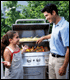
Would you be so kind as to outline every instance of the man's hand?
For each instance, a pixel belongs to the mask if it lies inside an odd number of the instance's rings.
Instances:
[[[49,35],[41,37],[41,38],[37,40],[36,44],[40,44],[44,39],[50,39],[51,38],[51,34],[49,34]]]
[[[59,70],[59,72],[58,72],[60,76],[62,76],[66,74],[66,68],[65,68],[62,66]]]
[[[40,44],[43,40],[43,37],[41,37],[41,38],[37,40],[36,44]]]

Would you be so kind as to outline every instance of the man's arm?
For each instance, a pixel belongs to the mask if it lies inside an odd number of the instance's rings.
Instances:
[[[69,47],[67,47],[66,55],[65,56],[65,60],[63,66],[64,68],[68,68],[67,67],[69,60]]]
[[[59,75],[61,75],[61,76],[65,75],[66,71],[69,61],[69,47],[67,47],[67,49],[64,62],[63,66],[59,69]]]
[[[41,37],[39,40],[38,39],[36,43],[38,43],[38,44],[42,42],[42,40],[46,39],[50,39],[51,38],[51,34],[50,34],[46,36]]]

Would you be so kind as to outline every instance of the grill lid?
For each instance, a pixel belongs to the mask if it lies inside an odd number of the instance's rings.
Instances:
[[[49,29],[50,24],[49,23],[45,23],[47,22],[43,19],[20,19],[16,20],[15,24],[12,25],[12,29],[15,30],[19,30],[17,31],[22,30],[42,30]],[[25,24],[26,23],[20,24],[17,23],[22,21],[44,21],[44,23],[27,23]]]
[[[13,24],[12,27],[13,30],[18,30],[16,31],[23,30],[48,30],[50,25],[49,23],[32,23],[28,24],[29,23],[25,24]]]
[[[16,23],[12,25],[12,30],[17,31],[18,31],[20,36],[19,35],[20,38],[27,37],[32,37],[30,36],[35,37],[37,35],[40,37],[48,34],[49,33],[50,23],[45,23],[47,22],[43,19],[19,19],[15,22]],[[19,21],[44,21],[44,23],[28,23],[18,24]]]

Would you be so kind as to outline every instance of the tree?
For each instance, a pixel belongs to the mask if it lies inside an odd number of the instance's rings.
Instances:
[[[65,16],[64,17],[68,22],[69,20],[69,1],[60,1],[58,7],[59,11],[59,15],[61,16]]]
[[[58,12],[60,16],[64,16],[67,21],[69,21],[69,1],[26,1],[28,2],[28,6],[17,5],[17,1],[5,1],[4,3],[3,1],[3,6],[8,6],[6,7],[10,9],[10,10],[6,12],[6,16],[8,16],[7,20],[6,18],[5,20],[5,24],[8,24],[6,25],[12,26],[12,24],[14,24],[17,19],[45,19],[44,15],[41,13],[41,11],[44,7],[45,5],[49,3],[53,3],[57,6],[59,11]],[[16,8],[19,7],[22,9],[22,14],[16,11]],[[51,23],[49,32],[51,33],[52,25]],[[46,22],[48,23],[47,20]]]
[[[5,24],[5,18],[3,16],[2,18],[3,14],[1,10],[1,39],[3,35],[9,30],[11,30],[11,27]]]
[[[69,21],[69,1],[26,1],[28,2],[28,6],[24,8],[23,9],[23,15],[25,15],[25,18],[29,18],[33,19],[31,18],[35,19],[33,18],[40,19],[45,19],[44,15],[41,13],[41,11],[44,7],[46,4],[51,3],[55,4],[57,7],[59,11],[58,10],[58,14],[61,16],[64,16],[67,21]],[[49,32],[51,33],[52,28],[52,24],[51,23]],[[64,13],[64,14],[63,15],[63,13]],[[46,20],[46,22],[47,22],[47,21]]]
[[[15,24],[15,21],[18,19],[22,19],[23,17],[21,13],[17,11],[16,10],[17,6],[18,7],[22,5],[17,5],[17,1],[5,1],[4,3],[3,1],[3,6],[5,6],[10,10],[5,12],[7,17],[9,18],[6,18],[5,23],[10,26],[12,27],[12,24]]]

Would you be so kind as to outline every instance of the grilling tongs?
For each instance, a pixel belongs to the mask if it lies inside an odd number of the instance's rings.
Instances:
[[[34,47],[34,49],[38,46],[37,42]]]

